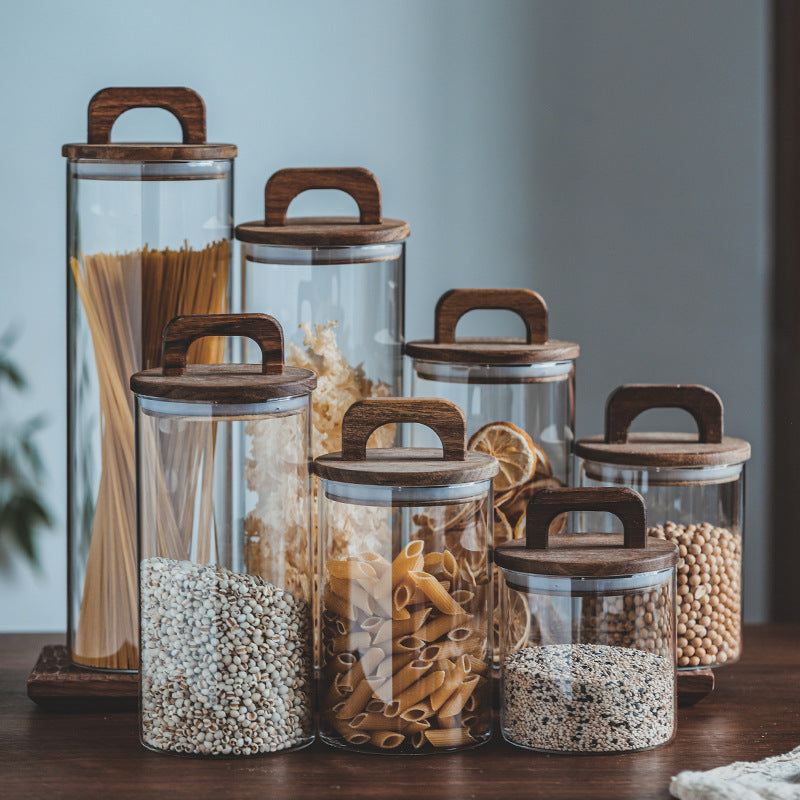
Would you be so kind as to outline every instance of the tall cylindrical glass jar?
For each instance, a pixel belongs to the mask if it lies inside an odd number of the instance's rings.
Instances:
[[[134,493],[134,408],[127,381],[134,372],[159,365],[162,329],[177,314],[224,312],[228,310],[233,207],[233,144],[206,144],[204,104],[198,95],[186,88],[112,88],[97,92],[88,106],[88,144],[65,144],[63,153],[67,158],[68,580],[68,642],[73,662],[80,666],[113,670],[135,670],[138,665],[136,618],[136,552]],[[183,128],[183,143],[110,143],[110,132],[115,120],[126,110],[155,106],[173,112]],[[208,363],[221,361],[224,353],[218,341],[205,340],[189,357]]]
[[[617,388],[607,399],[605,435],[585,438],[576,442],[575,449],[579,484],[584,487],[629,486],[642,493],[647,503],[650,535],[676,543],[680,556],[677,569],[677,661],[679,669],[686,670],[717,666],[739,660],[742,644],[742,590],[741,586],[744,512],[744,464],[751,456],[748,442],[723,435],[723,405],[718,395],[706,387],[694,385],[631,384]],[[698,424],[698,435],[675,433],[629,433],[629,426],[640,413],[655,408],[682,408],[692,415]],[[614,530],[612,522],[585,517],[581,526],[594,530]]]
[[[154,750],[199,755],[250,755],[301,747],[313,740],[313,577],[311,540],[309,454],[311,393],[316,379],[310,371],[283,365],[282,330],[275,320],[265,315],[179,316],[165,327],[163,367],[139,372],[130,379],[136,400],[138,525],[139,538],[140,714],[142,745]],[[261,349],[261,364],[186,366],[186,353],[193,340],[225,335],[250,337]]]
[[[345,414],[342,426],[343,451],[316,458],[313,469],[319,479],[320,547],[319,573],[322,658],[320,686],[320,734],[325,743],[380,754],[441,752],[474,746],[488,740],[491,730],[491,684],[489,670],[490,571],[492,479],[498,470],[495,459],[484,454],[465,452],[465,418],[456,405],[443,400],[388,398],[358,401]],[[442,448],[366,448],[371,432],[397,422],[421,423],[433,429],[441,440]]]
[[[600,488],[596,489],[544,489],[535,494],[528,507],[526,540],[505,544],[495,551],[495,561],[501,571],[500,590],[503,621],[500,630],[501,674],[501,729],[507,742],[538,751],[579,753],[628,752],[649,749],[672,741],[676,731],[675,584],[677,545],[647,537],[644,499],[631,489]],[[620,518],[625,536],[594,533],[555,535],[548,533],[553,520],[565,511],[607,511]],[[530,624],[522,633],[507,621],[523,607],[528,608]]]
[[[539,293],[526,289],[452,289],[441,296],[436,306],[433,340],[410,341],[405,350],[412,359],[414,396],[441,396],[456,403],[465,410],[470,448],[497,456],[501,469],[494,483],[494,546],[524,536],[526,504],[536,489],[570,485],[571,449],[574,437],[575,361],[579,354],[578,344],[549,338],[547,305]],[[455,338],[456,326],[463,315],[477,309],[502,309],[515,312],[526,325],[525,340],[494,338]],[[413,444],[425,444],[426,431],[415,429]],[[495,603],[495,630],[499,625],[499,604]]]

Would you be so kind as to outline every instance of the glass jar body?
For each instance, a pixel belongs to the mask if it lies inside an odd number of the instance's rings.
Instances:
[[[629,467],[577,459],[578,480],[581,486],[628,486],[640,492],[646,500],[649,534],[674,542],[680,548],[677,572],[677,668],[687,670],[720,666],[740,659],[742,644],[742,583],[744,464],[687,469]],[[607,515],[581,514],[581,527],[585,530],[618,531],[618,522]]]
[[[341,449],[341,417],[352,402],[365,397],[402,396],[402,363],[404,303],[405,244],[401,242],[344,247],[298,247],[265,245],[242,242],[242,312],[269,313],[282,321],[286,337],[286,361],[290,364],[311,369],[318,375],[318,386],[314,396],[312,449],[314,457]],[[384,435],[380,446],[391,445]]]
[[[671,741],[676,731],[675,608],[675,568],[655,572],[608,578],[581,578],[532,575],[501,569],[500,592],[504,623],[500,638],[501,670],[501,726],[504,738],[515,745],[544,752],[630,752],[649,749]]]
[[[534,474],[520,486],[504,487],[502,474],[495,479],[494,510],[494,546],[525,536],[526,503],[536,489],[569,486],[571,478],[571,449],[574,436],[575,362],[567,361],[516,366],[439,363],[414,359],[412,394],[417,397],[442,397],[454,402],[463,409],[467,419],[467,433],[470,438],[481,428],[492,423],[509,422],[525,431],[533,441],[537,458]],[[429,446],[434,443],[429,430],[416,426],[412,432],[414,446]],[[501,623],[498,598],[495,591],[493,634],[495,643]],[[564,528],[565,516],[553,528],[554,533]],[[494,646],[494,665],[499,667],[499,654]]]
[[[135,599],[115,587],[135,585],[134,403],[127,382],[135,371],[160,365],[162,327],[175,315],[193,313],[221,313],[229,310],[229,281],[232,228],[232,159],[190,162],[105,162],[69,159],[67,169],[68,555],[68,641],[73,662],[84,667],[114,670],[137,670],[138,658]],[[211,363],[222,361],[224,351],[216,339],[193,344],[189,359]]]
[[[205,756],[258,754],[302,747],[313,741],[313,584],[309,460],[310,396],[301,396],[242,406],[199,403],[178,403],[137,396],[137,471],[140,566],[139,576],[141,664],[140,735],[142,745],[154,750]]]
[[[491,689],[489,663],[489,624],[492,602],[490,563],[491,526],[491,481],[440,487],[367,486],[320,480],[321,553],[319,578],[322,658],[320,690],[320,736],[326,743],[355,750],[384,753],[418,753],[443,752],[475,746],[488,740],[491,732]]]

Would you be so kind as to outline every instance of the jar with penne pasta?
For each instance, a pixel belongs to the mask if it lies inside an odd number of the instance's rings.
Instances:
[[[413,361],[413,395],[447,397],[466,411],[469,449],[495,455],[501,468],[494,482],[494,546],[524,537],[526,503],[537,489],[570,485],[570,454],[574,433],[575,363],[579,353],[578,344],[548,338],[549,319],[546,303],[538,293],[528,289],[452,289],[441,296],[436,306],[433,339],[408,342],[406,351]],[[512,310],[525,325],[525,338],[477,337],[455,337],[456,329],[461,317],[474,310]],[[525,606],[509,609],[510,619],[503,623],[517,631],[520,641],[531,624],[536,624]],[[411,444],[425,446],[429,433],[415,428]],[[501,623],[495,590],[494,631],[495,638]],[[563,516],[555,524],[560,531],[565,522]],[[495,651],[495,666],[500,665]]]
[[[162,329],[174,316],[228,312],[233,228],[233,175],[236,146],[207,142],[204,101],[191,89],[179,87],[111,87],[97,92],[89,103],[87,142],[65,144],[67,191],[67,432],[68,644],[74,665],[109,671],[135,671],[138,667],[134,406],[127,384],[133,372],[160,366]],[[182,128],[182,140],[171,142],[125,142],[111,139],[117,118],[139,113],[140,108],[159,108],[174,115]],[[219,339],[208,338],[190,348],[188,363],[221,363],[226,353]]]
[[[642,751],[670,742],[676,731],[675,580],[678,551],[675,544],[648,537],[643,497],[629,488],[564,489],[542,489],[532,497],[527,510],[526,539],[501,546],[494,553],[501,575],[501,619],[507,619],[509,610],[524,602],[539,623],[529,628],[522,643],[511,626],[501,626],[501,727],[505,740],[522,747],[545,752],[593,753]],[[594,533],[550,534],[551,523],[558,515],[569,512],[600,512],[614,514],[622,524],[624,535]]]
[[[303,747],[313,741],[313,587],[309,455],[311,393],[316,383],[313,372],[284,365],[282,330],[272,317],[256,315],[179,316],[164,329],[163,368],[139,372],[131,378],[137,409],[137,469],[139,546],[140,700],[141,743],[150,750],[204,756],[255,755]],[[261,363],[186,367],[186,350],[197,338],[230,335],[250,337],[260,348]],[[248,522],[259,525],[264,547],[250,548],[244,532]]]
[[[390,753],[446,752],[487,742],[491,732],[490,627],[492,603],[490,561],[492,534],[492,480],[498,469],[494,457],[465,450],[465,418],[459,407],[445,400],[387,398],[357,401],[345,413],[342,425],[342,451],[316,458],[313,469],[320,482],[320,603],[322,658],[320,685],[320,737],[329,744],[362,751]],[[406,422],[427,425],[438,435],[442,448],[366,449],[370,434],[384,425]],[[374,529],[386,532],[368,551],[355,542],[342,554],[339,526],[349,519],[354,506]]]

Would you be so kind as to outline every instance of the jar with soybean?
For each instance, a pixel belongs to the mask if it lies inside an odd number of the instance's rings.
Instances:
[[[614,753],[646,750],[672,741],[676,728],[675,587],[676,545],[647,536],[644,503],[641,495],[629,489],[602,488],[596,489],[543,489],[536,493],[528,505],[526,540],[504,544],[494,552],[500,574],[501,619],[509,620],[511,610],[528,609],[529,624],[522,637],[512,625],[502,625],[500,635],[501,683],[501,727],[505,740],[522,747],[543,752],[578,753]],[[551,525],[560,513],[593,511],[615,514],[622,523],[624,535],[597,533],[551,533]],[[620,625],[632,635],[619,637]]]
[[[320,686],[320,736],[327,744],[366,752],[413,753],[446,752],[487,742],[491,731],[491,693],[489,630],[492,604],[490,570],[492,531],[492,480],[498,468],[494,457],[465,450],[465,417],[459,408],[446,400],[387,398],[356,401],[346,412],[342,424],[342,451],[316,458],[313,470],[319,480],[320,530],[320,603],[322,659]],[[441,448],[369,448],[365,445],[375,430],[398,423],[420,423],[433,429],[441,441]]]
[[[606,407],[606,429],[604,435],[579,439],[575,447],[577,479],[582,487],[627,486],[636,489],[646,498],[650,536],[677,544],[679,555],[677,570],[677,662],[679,669],[687,670],[715,667],[740,659],[742,644],[742,563],[744,508],[744,465],[750,456],[750,443],[723,435],[723,407],[719,396],[707,387],[696,385],[631,384],[620,387],[609,396]],[[669,432],[630,433],[630,425],[641,412],[661,408],[678,408],[689,412],[698,425],[698,435]],[[607,521],[583,514],[580,527],[603,530],[619,530]],[[623,638],[635,635],[623,622],[616,633]]]
[[[309,463],[310,401],[316,378],[311,371],[284,365],[282,330],[273,317],[257,315],[189,315],[172,320],[164,329],[162,367],[139,372],[130,379],[136,401],[139,564],[140,686],[140,739],[146,749],[199,756],[247,756],[299,748],[313,742],[313,584]],[[186,351],[193,341],[210,336],[247,336],[259,345],[262,364],[186,365]],[[261,532],[257,539],[244,533],[251,525]]]

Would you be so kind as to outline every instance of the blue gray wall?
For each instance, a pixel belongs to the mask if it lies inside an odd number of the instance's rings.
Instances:
[[[12,576],[0,575],[0,630],[62,630],[65,625],[65,562],[64,169],[60,144],[85,138],[85,107],[94,90],[109,85],[188,85],[206,99],[210,140],[237,142],[236,215],[239,221],[260,216],[264,178],[280,166],[361,164],[373,170],[382,182],[386,214],[410,220],[407,333],[411,338],[429,335],[435,298],[450,286],[525,285],[539,289],[550,302],[552,334],[582,343],[578,380],[578,434],[599,432],[605,395],[620,382],[660,380],[708,383],[724,396],[728,432],[752,440],[754,456],[748,476],[746,611],[751,620],[766,614],[766,424],[768,65],[767,3],[745,0],[678,2],[502,2],[454,0],[232,2],[138,0],[124,4],[79,0],[69,4],[31,0],[4,7],[0,29],[0,138],[4,159],[0,198],[0,327],[17,323],[23,332],[15,354],[27,364],[31,387],[27,396],[4,407],[4,424],[31,412],[45,412],[46,492],[58,518],[54,531],[41,535],[42,575],[21,564]],[[163,113],[145,111],[123,117],[113,133],[118,139],[175,137],[178,125]],[[297,202],[297,212],[348,211],[350,201],[312,194]],[[484,330],[493,318],[477,315],[464,329]]]

